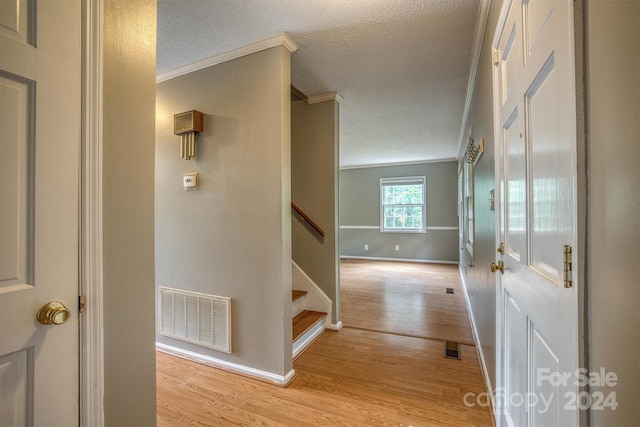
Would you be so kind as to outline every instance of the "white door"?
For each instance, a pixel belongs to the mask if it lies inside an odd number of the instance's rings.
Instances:
[[[81,86],[81,8],[78,0],[0,0],[0,426],[78,426],[79,412],[78,253],[80,112]],[[50,301],[60,302],[68,308],[70,317],[63,324],[44,325],[36,320],[38,309]],[[67,313],[60,307],[52,315],[55,322],[64,322]]]
[[[498,26],[494,40],[494,97],[496,117],[496,168],[498,187],[498,209],[497,246],[504,242],[504,254],[497,257],[504,262],[504,274],[498,273],[498,408],[500,426],[578,426],[578,412],[575,408],[578,347],[576,274],[571,283],[564,281],[564,250],[572,249],[574,261],[577,257],[576,197],[575,74],[573,43],[573,0],[505,0],[506,18]]]

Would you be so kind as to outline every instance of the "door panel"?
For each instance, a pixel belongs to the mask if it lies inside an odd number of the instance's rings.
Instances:
[[[542,331],[538,330],[533,322],[529,323],[529,333],[530,341],[528,346],[531,350],[531,358],[532,364],[531,371],[534,375],[530,379],[532,395],[539,399],[545,398],[545,402],[540,402],[531,410],[531,425],[536,426],[559,426],[560,395],[561,391],[560,387],[548,381],[542,381],[540,377],[535,374],[539,372],[560,372],[560,368],[559,357],[542,335]]]
[[[564,410],[569,395],[577,392],[575,379],[559,382],[550,381],[548,374],[573,375],[578,367],[577,305],[574,280],[573,287],[565,287],[563,279],[563,249],[566,244],[577,250],[576,209],[575,81],[572,43],[573,17],[572,0],[505,1],[504,6],[509,8],[503,26],[498,26],[497,51],[497,65],[494,70],[497,118],[496,159],[496,174],[500,191],[498,199],[499,221],[496,243],[505,242],[504,273],[497,280],[503,315],[498,317],[500,344],[498,389],[505,389],[504,402],[498,402],[500,424],[519,426],[578,425],[578,410]]]
[[[0,166],[0,219],[0,271],[0,289],[16,285],[32,283],[33,259],[32,248],[32,197],[33,193],[32,182],[29,172],[32,168],[31,155],[33,151],[33,132],[29,131],[28,124],[33,122],[34,106],[30,95],[34,88],[32,82],[6,73],[0,73]]]
[[[502,63],[502,80],[503,84],[501,85],[503,94],[502,99],[502,105],[505,106],[510,99],[514,99],[515,95],[513,92],[515,87],[514,79],[516,76],[516,70],[518,66],[519,55],[518,54],[516,36],[517,38],[516,26],[513,22],[509,36],[506,40],[503,50]]]
[[[516,396],[526,387],[527,377],[526,365],[522,364],[526,361],[526,329],[525,316],[520,309],[516,301],[510,296],[508,292],[505,292],[504,322],[505,326],[505,348],[509,350],[505,352],[505,364],[508,367],[505,372],[505,396]],[[506,406],[504,410],[511,426],[521,426],[526,425],[526,414],[525,407],[516,400],[506,398],[505,401]]]
[[[530,147],[531,169],[528,190],[531,197],[532,213],[530,231],[531,251],[530,266],[557,286],[561,278],[562,258],[558,252],[569,236],[566,227],[562,213],[563,203],[561,191],[557,182],[562,178],[556,174],[558,167],[557,151],[559,143],[557,139],[557,115],[555,97],[557,90],[553,57],[551,57],[526,95],[526,109],[528,114],[527,137]]]
[[[81,5],[79,0],[40,1],[28,0],[1,1],[0,6],[0,425],[77,425],[79,418],[79,350],[78,317],[79,171],[81,115]],[[70,319],[62,325],[43,325],[36,320],[37,309],[53,300],[62,302],[70,311]]]
[[[527,58],[536,48],[537,42],[546,32],[546,28],[549,24],[551,20],[553,12],[555,0],[536,0],[532,1],[527,1],[523,2],[523,21],[524,29],[523,34],[526,40],[525,45],[527,48]]]
[[[521,131],[521,121],[517,109],[509,117],[504,126],[504,141],[506,152],[506,169],[505,173],[507,190],[506,197],[506,235],[504,240],[506,247],[507,254],[515,260],[520,260],[522,256],[526,256],[526,198],[525,163],[526,165],[524,140]]]
[[[0,4],[0,37],[10,38],[21,44],[30,44],[32,35],[35,29],[35,21],[30,18],[31,8],[34,3],[26,0],[3,0]]]
[[[33,369],[29,368],[33,365],[33,352],[31,346],[29,348],[5,355],[0,357],[0,390],[9,390],[8,394],[3,392],[2,399],[0,399],[0,420],[2,420],[2,425],[11,426],[24,426],[33,424],[32,415],[33,396],[31,391],[33,388]]]

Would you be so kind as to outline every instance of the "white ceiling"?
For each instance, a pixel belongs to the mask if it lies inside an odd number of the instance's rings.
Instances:
[[[286,32],[299,47],[292,55],[292,84],[308,97],[335,91],[342,97],[340,125],[340,163],[342,167],[449,159],[456,158],[473,54],[474,39],[481,0],[158,0],[158,28],[157,73],[163,73],[262,39]]]

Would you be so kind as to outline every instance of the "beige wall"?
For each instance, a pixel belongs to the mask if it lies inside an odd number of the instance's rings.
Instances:
[[[588,283],[588,304],[587,309],[590,370],[599,370],[601,366],[618,375],[619,381],[617,387],[597,389],[606,393],[615,392],[619,405],[617,410],[591,411],[591,425],[624,426],[638,425],[640,418],[640,228],[640,175],[639,171],[640,153],[640,5],[637,0],[586,0],[586,15],[587,149],[589,178],[587,279]]]
[[[157,85],[156,170],[156,285],[181,289],[232,298],[232,355],[161,336],[156,339],[160,342],[228,362],[282,376],[292,370],[291,323],[290,105],[290,53],[282,45],[165,81]],[[204,130],[196,140],[197,156],[187,162],[179,157],[179,137],[173,134],[173,115],[194,109],[204,113]],[[196,191],[184,191],[181,178],[185,172],[199,172],[200,188]]]
[[[154,426],[156,421],[154,319],[154,158],[156,13],[156,1],[144,0],[133,2],[121,0],[104,1],[102,29],[103,33],[103,177],[103,237],[104,403],[105,426]]]
[[[337,215],[338,211],[338,157],[339,103],[334,100],[309,105],[303,101],[293,102],[291,108],[292,119],[291,168],[292,173],[291,192],[292,201],[306,213],[325,233],[324,239],[309,229],[307,224],[299,221],[297,215],[292,215],[292,242],[293,260],[301,267],[332,301],[332,323],[336,324],[340,319],[339,286],[338,227]]]

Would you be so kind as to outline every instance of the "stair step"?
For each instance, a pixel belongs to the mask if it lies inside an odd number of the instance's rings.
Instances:
[[[297,290],[292,290],[292,302],[297,300],[303,297],[307,294],[307,291]]]
[[[310,329],[317,323],[326,317],[327,313],[318,312],[314,311],[305,310],[293,318],[293,342],[297,339]]]

